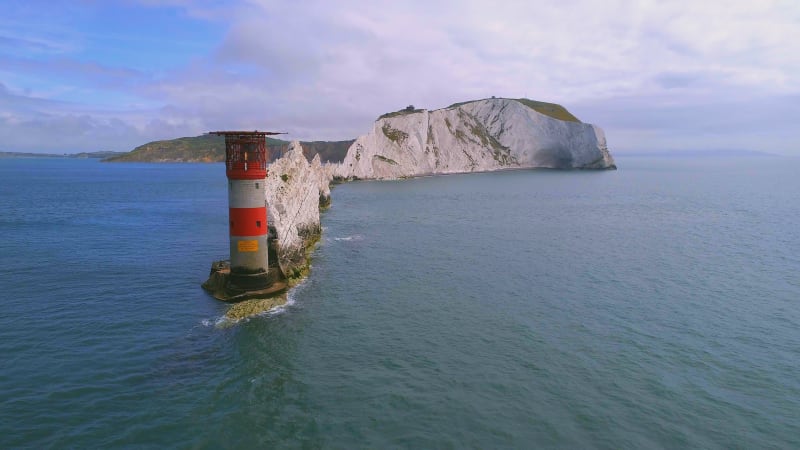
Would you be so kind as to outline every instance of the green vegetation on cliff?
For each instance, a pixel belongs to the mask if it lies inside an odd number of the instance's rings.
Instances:
[[[396,111],[383,114],[379,116],[377,120],[401,116],[409,114],[416,113],[424,111],[424,109],[417,109],[412,105],[408,105],[407,107],[401,110]]]
[[[388,123],[385,123],[382,128],[384,135],[389,139],[394,142],[402,144],[408,137],[408,134],[401,130],[392,128]]]
[[[562,105],[551,103],[537,101],[521,98],[515,100],[530,108],[545,115],[564,121],[581,122],[579,119],[572,114],[565,108]]]
[[[186,137],[175,139],[150,142],[135,148],[131,152],[109,158],[104,161],[113,162],[213,162],[224,161],[225,153],[224,136],[202,135],[195,137]]]
[[[572,114],[565,108],[561,105],[552,103],[537,101],[524,98],[517,99],[512,99],[542,114],[564,121],[581,122],[577,117]],[[481,100],[473,100],[469,101],[461,102],[450,105],[448,108],[454,108]]]
[[[222,162],[225,158],[225,150],[224,137],[212,135],[202,135],[194,137],[187,137],[151,142],[137,147],[130,152],[108,158],[104,161],[113,162]],[[301,142],[305,154],[309,161],[318,153],[322,162],[341,162],[353,141],[313,141],[311,142]],[[270,161],[277,159],[288,149],[289,141],[270,138],[266,138],[267,147]]]

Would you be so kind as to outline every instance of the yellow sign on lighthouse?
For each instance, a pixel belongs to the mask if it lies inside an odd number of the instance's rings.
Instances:
[[[258,240],[240,240],[237,244],[238,252],[257,252],[259,248]]]

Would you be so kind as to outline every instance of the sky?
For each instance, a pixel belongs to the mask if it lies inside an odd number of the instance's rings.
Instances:
[[[103,150],[127,151],[149,141],[196,135],[219,129],[287,131],[289,140],[346,140],[368,133],[378,115],[408,106],[437,110],[456,102],[491,97],[528,98],[562,104],[582,120],[604,128],[611,153],[736,149],[800,156],[800,0],[599,0],[519,1],[505,0],[307,1],[129,0],[113,1],[3,0],[0,21],[0,151],[68,153]]]

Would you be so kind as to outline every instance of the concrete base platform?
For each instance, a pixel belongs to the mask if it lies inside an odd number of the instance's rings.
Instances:
[[[214,298],[226,302],[236,302],[258,298],[267,298],[279,295],[285,292],[288,286],[279,268],[275,267],[270,267],[269,272],[260,276],[266,279],[266,283],[258,283],[261,287],[256,289],[237,286],[233,281],[231,275],[229,261],[215,261],[212,265],[208,280],[202,284],[203,289],[210,293]]]

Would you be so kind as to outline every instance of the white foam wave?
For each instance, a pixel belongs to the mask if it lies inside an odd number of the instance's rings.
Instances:
[[[363,236],[359,234],[355,234],[357,235],[353,235],[344,237],[334,237],[333,239],[336,241],[358,241],[363,240]]]
[[[203,326],[210,327],[220,328],[225,326],[232,321],[223,315],[219,317],[207,319],[202,320],[201,323]]]

